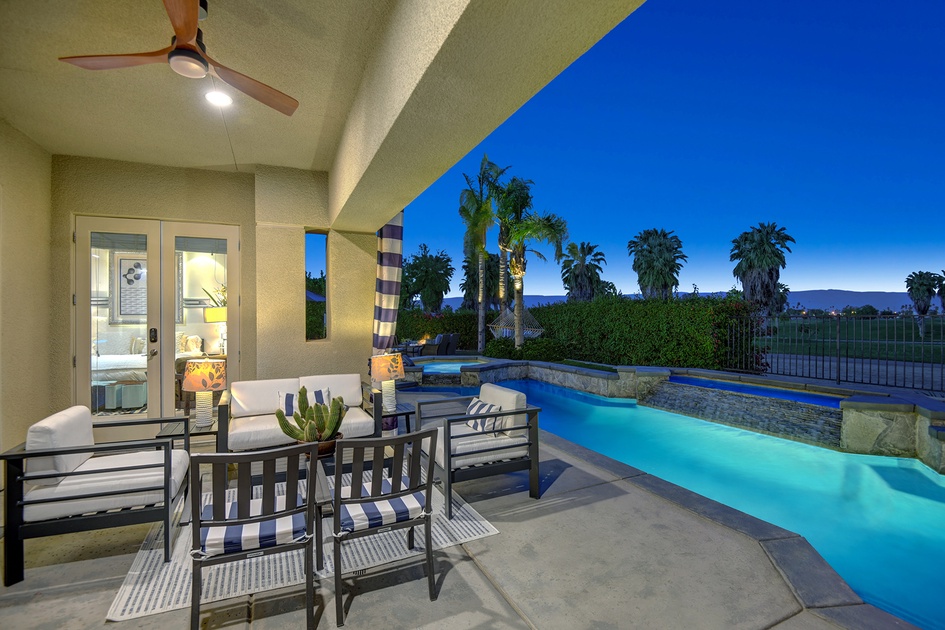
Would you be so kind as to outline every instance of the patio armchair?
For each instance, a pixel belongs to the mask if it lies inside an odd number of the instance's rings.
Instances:
[[[315,629],[314,608],[314,542],[318,541],[319,564],[321,564],[321,520],[315,521],[316,490],[314,480],[318,479],[317,442],[242,453],[193,454],[191,461],[194,471],[191,477],[192,533],[191,554],[193,564],[192,581],[191,629],[199,628],[202,567],[299,550],[303,553],[307,629]],[[202,494],[203,482],[212,489],[208,501]],[[285,492],[277,495],[277,482],[285,482]],[[228,490],[230,474],[236,478],[235,488]],[[261,477],[253,478],[254,467],[262,472]],[[202,481],[200,473],[202,464],[207,475]],[[300,483],[301,478],[310,480],[304,487]]]
[[[5,469],[4,514],[4,585],[8,586],[24,580],[24,539],[159,521],[164,523],[164,560],[169,562],[173,537],[186,494],[189,465],[189,422],[184,422],[184,449],[173,449],[173,442],[182,436],[94,444],[93,428],[145,426],[174,422],[175,418],[101,422],[93,424],[89,407],[75,406],[45,418],[28,429],[26,442],[0,455]]]
[[[420,401],[416,403],[417,428],[436,426],[438,439],[433,456],[436,473],[442,482],[446,503],[447,518],[452,518],[452,483],[523,470],[529,471],[529,489],[531,498],[540,498],[539,467],[538,416],[540,408],[527,404],[525,394],[511,389],[488,383],[482,385],[478,397],[469,396]]]
[[[436,450],[437,431],[433,428],[388,438],[341,439],[336,442],[336,460],[351,460],[351,485],[345,485],[341,466],[335,466],[333,501],[333,546],[336,616],[337,627],[343,626],[345,619],[342,585],[342,545],[348,540],[395,530],[408,529],[406,543],[409,549],[414,549],[414,527],[423,526],[427,576],[430,600],[434,601],[436,596],[432,550],[432,461],[420,453]],[[317,505],[317,517],[321,518],[322,506]]]
[[[452,333],[447,336],[448,337],[446,345],[443,354],[448,356],[451,355],[455,355],[458,346],[459,340],[459,333]]]
[[[438,334],[432,341],[428,340],[421,345],[420,356],[433,356],[442,354],[445,350],[444,339],[444,334]]]

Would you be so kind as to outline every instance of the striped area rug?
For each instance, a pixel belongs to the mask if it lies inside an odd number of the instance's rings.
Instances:
[[[183,526],[175,544],[170,563],[163,563],[163,524],[156,524],[149,532],[107,614],[108,621],[122,621],[188,607],[191,601],[192,564],[189,554],[191,539],[190,525]],[[206,603],[256,592],[302,584],[304,576],[303,550],[219,565],[204,569],[202,602]],[[424,553],[422,530],[416,534],[414,550],[406,548],[406,529],[351,540],[342,547],[342,561],[345,573],[377,566]],[[445,503],[443,494],[434,487],[433,496],[434,517],[432,531],[434,549],[440,549],[499,533],[497,529],[454,493],[453,520],[447,520],[444,513]],[[322,583],[334,573],[331,535],[332,523],[329,517],[324,520],[326,539],[323,548],[325,568],[316,574]]]

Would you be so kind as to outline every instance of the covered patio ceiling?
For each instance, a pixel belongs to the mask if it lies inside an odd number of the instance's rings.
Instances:
[[[641,4],[643,0],[598,0],[592,8],[567,0],[549,0],[539,3],[510,0],[403,1],[387,0],[209,0],[209,18],[200,23],[208,53],[224,65],[289,94],[301,103],[293,117],[285,116],[213,78],[186,79],[162,63],[116,70],[88,71],[56,60],[62,56],[143,52],[168,47],[173,30],[160,0],[32,0],[0,3],[0,116],[52,154],[83,156],[180,167],[250,171],[258,164],[328,172],[333,229],[372,232],[389,219],[390,209],[405,206],[551,80]],[[216,86],[233,96],[233,105],[223,110],[207,103],[203,95]]]

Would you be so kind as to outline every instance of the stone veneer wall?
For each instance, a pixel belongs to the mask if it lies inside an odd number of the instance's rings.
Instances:
[[[785,438],[837,449],[841,447],[841,431],[843,417],[840,409],[785,400],[676,383],[664,382],[649,395],[639,401],[648,406],[724,424],[740,427]]]
[[[843,451],[856,453],[917,458],[937,472],[945,474],[945,442],[941,431],[930,431],[930,427],[941,427],[945,422],[945,404],[938,404],[934,401],[917,405],[911,401],[894,397],[878,398],[874,396],[854,396],[841,402],[844,418],[841,445]]]

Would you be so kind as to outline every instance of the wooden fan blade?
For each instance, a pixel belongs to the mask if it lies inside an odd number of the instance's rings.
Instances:
[[[198,0],[163,0],[168,16],[174,29],[178,44],[191,44],[196,40],[198,25]]]
[[[174,47],[170,47],[157,51],[141,53],[82,56],[75,56],[59,58],[60,60],[85,69],[94,70],[102,70],[124,68],[163,62],[167,62],[167,55]]]
[[[288,116],[292,115],[299,105],[297,100],[273,88],[247,76],[223,66],[204,54],[205,58],[212,67],[216,75],[223,81],[258,101]]]

